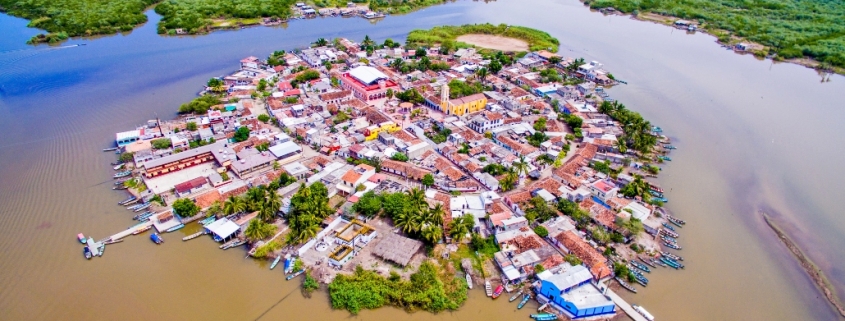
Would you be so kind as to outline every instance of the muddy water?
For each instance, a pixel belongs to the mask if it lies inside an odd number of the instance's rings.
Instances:
[[[140,236],[109,247],[105,256],[85,262],[74,236],[80,231],[100,238],[132,225],[129,213],[114,204],[125,196],[110,190],[112,154],[99,152],[117,132],[134,126],[153,116],[171,117],[179,104],[192,98],[206,79],[232,71],[245,55],[265,56],[273,50],[300,47],[319,37],[401,39],[410,29],[476,22],[511,23],[547,30],[562,41],[561,53],[603,62],[617,77],[631,83],[611,90],[610,94],[665,129],[677,142],[672,164],[665,165],[662,183],[671,202],[667,206],[690,224],[680,230],[687,271],[661,270],[650,275],[651,286],[628,299],[643,305],[662,320],[834,320],[835,316],[797,265],[756,214],[763,209],[772,213],[831,277],[841,291],[845,275],[841,267],[845,241],[845,218],[838,214],[836,183],[845,180],[843,140],[845,78],[836,76],[824,84],[815,72],[798,66],[759,61],[718,48],[707,35],[688,35],[663,26],[589,12],[575,0],[502,1],[488,3],[463,1],[373,23],[358,19],[320,19],[294,22],[284,28],[258,28],[193,37],[165,38],[155,35],[155,14],[150,23],[129,34],[69,42],[87,46],[62,49],[24,46],[25,40],[36,32],[19,19],[0,15],[0,194],[0,309],[9,320],[64,319],[106,320],[159,318],[164,320],[345,319],[350,314],[331,310],[325,292],[308,299],[300,295],[295,281],[285,282],[280,271],[269,271],[267,264],[244,258],[243,250],[220,251],[206,238],[183,243],[179,239],[191,229],[164,236],[168,241],[159,247]],[[478,320],[524,318],[535,305],[515,313],[515,304],[488,300],[477,289],[459,312],[438,314],[412,313],[390,308],[362,312],[356,319]]]

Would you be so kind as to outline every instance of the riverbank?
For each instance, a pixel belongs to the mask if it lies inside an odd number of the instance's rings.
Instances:
[[[798,245],[781,229],[776,225],[769,216],[764,213],[762,215],[765,222],[778,237],[796,259],[803,269],[812,280],[814,284],[822,293],[826,299],[842,317],[845,317],[845,308],[836,294],[836,290],[826,277],[821,269],[819,269],[811,259],[807,257]]]
[[[756,31],[764,28],[741,31],[747,36],[739,36],[733,29],[733,25],[723,20],[728,16],[710,15],[705,18],[701,18],[701,13],[691,16],[687,11],[681,11],[687,16],[673,15],[671,9],[663,8],[655,8],[651,10],[638,10],[627,5],[617,4],[616,0],[579,0],[592,9],[605,14],[628,15],[637,20],[651,22],[674,27],[691,32],[700,31],[716,37],[717,43],[738,53],[749,53],[760,59],[771,59],[775,61],[783,61],[830,73],[845,74],[845,41],[838,39],[836,35],[845,33],[845,30],[834,32],[829,35],[816,35],[811,32],[826,34],[817,30],[826,27],[826,25],[816,25],[797,37],[807,40],[785,40],[785,46],[778,47],[773,43],[772,36],[767,32],[763,35]],[[831,42],[830,48],[818,44],[822,39]],[[825,22],[830,18],[819,18],[820,22],[814,22],[818,24],[826,23],[837,24],[833,22]],[[845,12],[829,14],[841,20]],[[796,46],[803,41],[807,43],[801,47],[803,51]],[[788,35],[783,37],[795,37],[790,30]],[[778,21],[784,23],[798,23],[795,21]],[[777,32],[783,32],[782,27],[778,25]],[[696,8],[706,12],[708,8]],[[825,37],[834,37],[829,40]]]

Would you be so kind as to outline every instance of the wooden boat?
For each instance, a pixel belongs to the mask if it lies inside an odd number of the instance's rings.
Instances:
[[[485,280],[485,289],[487,297],[492,296],[493,293],[491,284],[490,284],[489,280]]]
[[[202,220],[199,223],[204,226],[205,226],[214,222],[215,220],[216,222],[216,217],[212,216]]]
[[[290,280],[296,277],[305,272],[305,270],[303,269],[300,270],[295,272],[296,273],[291,274],[286,277],[286,280]]]
[[[668,201],[668,199],[664,197],[652,197],[651,199],[654,201],[658,201],[663,203],[667,203]]]
[[[122,185],[118,185],[111,188],[114,190],[124,190],[128,189],[128,186]]]
[[[199,232],[198,232],[188,236],[186,236],[182,238],[184,242],[185,241],[190,240],[201,236],[206,234],[208,233],[204,230]]]
[[[132,196],[120,202],[118,202],[118,205],[124,206],[133,203],[131,202],[136,202],[138,199],[134,196]]]
[[[663,243],[666,247],[677,250],[681,250],[682,249],[679,245],[665,241],[664,239],[663,242]]]
[[[220,249],[226,249],[239,240],[235,239],[233,240],[232,240],[219,246]]]
[[[665,235],[661,235],[660,238],[665,241],[671,243],[677,244],[677,240],[671,237]]]
[[[135,212],[139,212],[148,208],[153,204],[151,203],[145,203],[140,206],[132,210]]]
[[[148,225],[148,226],[143,227],[136,230],[131,234],[136,235],[137,235],[149,230],[152,228],[152,225]]]
[[[466,276],[467,285],[469,289],[473,289],[473,284],[472,280],[471,275],[467,273]]]
[[[655,319],[652,315],[641,306],[634,304],[632,306],[636,312],[642,315],[646,320],[650,321],[654,321]]]
[[[685,225],[687,223],[684,221],[669,215],[666,215],[667,220],[669,220],[669,221],[677,226]]]
[[[78,233],[77,237],[79,242],[84,244],[88,241],[87,240],[82,233]]]
[[[656,268],[656,267],[651,260],[647,259],[640,258],[638,259],[647,265],[651,267]]]
[[[647,273],[650,273],[650,269],[644,265],[636,261],[631,260],[630,263],[637,268]]]
[[[120,148],[118,147],[108,147],[110,148],[105,148],[101,151],[106,152],[116,151]]]
[[[679,269],[681,267],[678,265],[673,261],[672,260],[665,257],[660,257],[659,260],[666,265],[675,269]]]
[[[674,232],[675,230],[676,229],[672,226],[664,222],[664,223],[661,224],[665,227],[665,228]]]
[[[635,280],[642,285],[646,287],[649,282],[649,280],[642,275],[642,274],[638,272],[634,272]]]
[[[679,261],[683,261],[683,258],[679,256],[668,252],[663,251],[662,250],[661,255],[674,260]]]
[[[160,243],[164,242],[163,238],[160,237],[158,233],[154,233],[152,234],[151,234],[150,238],[153,242],[157,244],[162,244]]]
[[[120,160],[116,160],[118,161],[111,162],[110,165],[115,166],[119,165],[124,164],[124,162]]]
[[[129,176],[133,172],[129,171],[122,171],[124,172],[119,172],[114,174],[113,177],[114,178],[120,178]]]
[[[178,230],[184,228],[185,225],[184,224],[180,224],[166,230],[165,232],[170,233]]]
[[[99,256],[102,256],[104,253],[104,249],[105,251],[106,246],[105,242],[101,243],[100,242],[99,252]]]
[[[519,291],[509,298],[509,302],[512,302],[516,300],[522,293],[521,289],[520,291]]]
[[[497,286],[492,295],[492,298],[495,299],[499,297],[502,294],[504,290],[504,286],[500,284],[500,285]]]
[[[139,220],[145,217],[148,217],[153,214],[152,212],[148,211],[134,216],[133,219],[134,220]]]
[[[119,170],[125,166],[125,164],[121,163],[121,164],[116,165],[112,168],[116,171]]]
[[[678,149],[675,146],[671,145],[665,145],[664,148],[671,150]]]
[[[277,256],[270,266],[270,270],[272,270],[277,266],[280,261],[282,257],[281,256]]]
[[[89,260],[91,259],[93,255],[92,254],[89,248],[86,246],[83,251],[84,257]]]
[[[615,279],[620,285],[622,287],[631,292],[636,293],[637,293],[637,290],[632,286],[618,277],[615,277]]]
[[[672,161],[672,159],[670,157],[661,155],[662,156],[658,156],[658,159],[665,161]]]
[[[649,183],[649,189],[655,191],[659,193],[663,193],[664,192],[662,188],[651,183]]]
[[[226,250],[240,246],[241,246],[247,243],[246,242],[245,240],[240,240],[230,244],[228,247],[224,248],[224,250]]]
[[[529,300],[530,299],[530,295],[526,293],[526,294],[523,295],[523,297],[522,301],[518,304],[517,308],[520,309],[524,307]]]

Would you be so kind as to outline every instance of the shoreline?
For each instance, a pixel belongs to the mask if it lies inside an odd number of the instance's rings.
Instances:
[[[716,38],[714,42],[722,47],[729,48],[737,54],[750,54],[759,60],[770,60],[774,63],[782,62],[795,64],[815,70],[819,72],[845,75],[845,68],[833,66],[826,70],[819,67],[823,64],[811,57],[791,58],[788,59],[776,58],[778,56],[757,55],[755,51],[761,52],[770,48],[770,47],[760,44],[754,42],[741,37],[735,36],[732,32],[724,30],[712,30],[705,28],[700,28],[691,32],[701,32]],[[595,9],[583,0],[578,0],[583,4],[588,7],[590,11],[606,15],[628,16],[632,19],[645,22],[649,22],[673,28],[672,21],[683,20],[682,18],[650,12],[635,14],[624,13],[613,7],[609,7],[600,9]],[[745,51],[739,51],[735,49],[734,45],[740,42],[746,43],[758,48],[754,51],[749,50]],[[714,33],[720,31],[727,32],[731,41],[726,43],[719,40],[719,36]],[[606,12],[602,9],[612,8],[613,12]]]
[[[802,268],[812,280],[816,288],[820,290],[827,300],[843,318],[845,316],[845,308],[837,296],[833,287],[827,279],[822,270],[818,268],[812,260],[806,256],[798,245],[781,229],[773,221],[767,214],[763,213],[762,215],[765,222],[769,227],[777,236],[787,248],[792,255],[798,262]]]

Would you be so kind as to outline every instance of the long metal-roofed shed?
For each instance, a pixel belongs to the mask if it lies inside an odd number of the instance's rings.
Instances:
[[[219,241],[224,240],[230,237],[239,231],[240,226],[226,218],[222,218],[204,227],[213,234],[215,240]]]
[[[383,240],[376,244],[372,253],[386,260],[405,266],[409,263],[413,257],[423,245],[423,243],[419,241],[404,237],[394,233],[387,233]]]

